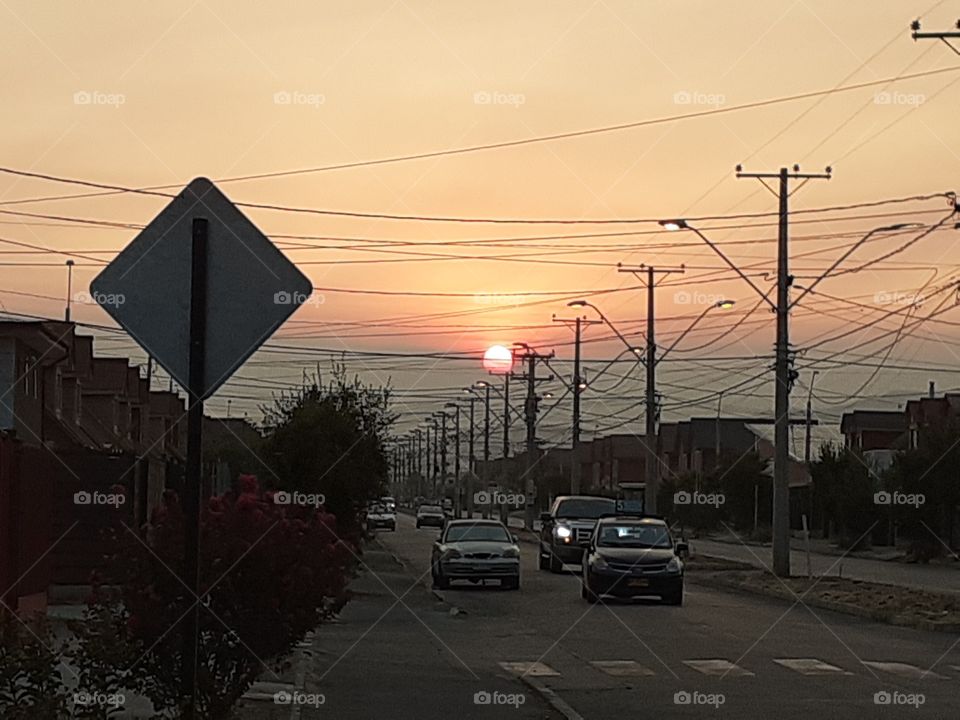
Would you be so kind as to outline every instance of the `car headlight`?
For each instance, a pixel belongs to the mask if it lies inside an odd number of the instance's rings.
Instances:
[[[603,556],[599,554],[592,555],[592,560],[590,564],[595,568],[604,569],[608,567],[608,564],[606,560]]]
[[[555,535],[559,538],[568,538],[572,536],[572,529],[564,525],[557,525],[554,531]]]
[[[503,558],[520,558],[520,553],[519,548],[514,547],[506,549],[503,553]]]
[[[454,548],[450,548],[445,550],[443,554],[444,559],[454,559],[462,557],[462,555],[460,551]]]
[[[683,563],[678,557],[674,556],[668,563],[666,567],[666,571],[672,573],[680,573],[683,569]]]

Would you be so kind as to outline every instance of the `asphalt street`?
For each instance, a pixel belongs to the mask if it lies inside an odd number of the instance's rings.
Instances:
[[[430,592],[429,555],[437,529],[415,530],[412,518],[400,514],[398,531],[378,533],[377,544],[405,565],[392,570],[386,586],[411,588],[401,604],[382,614],[394,599],[383,587],[377,599],[360,596],[349,605],[340,625],[325,627],[318,634],[328,655],[320,661],[309,685],[339,685],[338,668],[348,672],[363,667],[363,697],[343,698],[336,711],[328,698],[325,717],[357,718],[399,714],[413,718],[454,717],[565,717],[574,719],[727,717],[788,720],[842,718],[955,718],[960,716],[960,637],[890,626],[822,610],[697,586],[690,574],[684,607],[664,606],[655,601],[607,602],[592,607],[580,598],[577,573],[552,574],[537,570],[535,544],[521,542],[523,577],[521,591],[505,591],[494,586],[455,585],[448,591]],[[475,691],[524,692],[525,702],[519,708],[473,704]]]

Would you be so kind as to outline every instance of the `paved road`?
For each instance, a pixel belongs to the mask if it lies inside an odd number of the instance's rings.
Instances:
[[[400,712],[407,697],[437,696],[461,704],[463,691],[450,694],[444,689],[448,683],[466,689],[480,687],[470,674],[510,685],[511,678],[526,673],[571,710],[568,717],[595,720],[613,718],[719,718],[797,720],[863,718],[957,718],[960,711],[960,637],[897,628],[829,612],[695,586],[691,577],[684,608],[668,607],[651,602],[617,603],[589,606],[579,598],[578,578],[572,573],[556,575],[536,570],[535,546],[523,542],[523,588],[518,592],[466,585],[442,592],[446,607],[460,608],[464,614],[455,616],[421,607],[418,621],[404,611],[388,615],[378,624],[375,647],[359,636],[355,652],[369,659],[367,683],[376,690],[385,672],[393,689],[406,682],[389,711]],[[430,546],[438,533],[431,529],[415,530],[411,519],[402,515],[397,533],[380,533],[379,543],[422,574],[419,587],[426,594]],[[512,711],[468,704],[449,705],[449,717],[523,717]],[[443,676],[425,675],[421,664],[428,653],[442,654],[448,666]],[[920,707],[875,705],[875,693],[900,693],[900,700],[925,700]],[[697,693],[698,700],[724,701],[717,710],[712,705],[676,703]],[[528,690],[527,710],[533,708],[535,692]],[[393,631],[395,622],[405,623],[405,631]],[[342,642],[355,635],[358,627],[351,627]],[[512,666],[508,663],[541,663],[533,666]],[[369,699],[379,703],[388,692]],[[428,717],[401,712],[404,717]],[[336,717],[364,717],[355,713]]]
[[[814,575],[826,574],[833,576],[840,574],[847,578],[960,594],[960,570],[946,566],[910,564],[845,556],[820,555],[811,552],[811,567]],[[691,540],[691,552],[740,561],[760,567],[770,568],[772,564],[772,549],[767,547],[703,540]],[[794,574],[806,574],[806,553],[794,549],[791,553],[791,569]]]

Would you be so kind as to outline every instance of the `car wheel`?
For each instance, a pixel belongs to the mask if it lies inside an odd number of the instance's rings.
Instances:
[[[550,572],[555,573],[561,573],[563,569],[563,563],[557,555],[553,551],[551,546],[548,564]]]
[[[664,604],[676,606],[682,606],[683,602],[683,589],[682,586],[679,590],[664,596],[661,598]]]
[[[593,604],[597,603],[600,599],[598,595],[590,587],[589,580],[585,578],[582,582],[581,589],[581,595],[588,603]]]
[[[421,528],[421,524],[420,521],[417,521],[416,524],[416,528],[419,529]]]
[[[542,571],[548,570],[549,568],[548,556],[545,557],[542,545],[538,553],[538,569]]]
[[[442,590],[449,589],[450,585],[450,581],[444,576],[440,573],[434,577],[434,583],[437,588]]]

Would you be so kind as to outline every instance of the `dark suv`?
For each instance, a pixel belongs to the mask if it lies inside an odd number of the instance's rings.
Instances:
[[[552,572],[560,572],[564,564],[581,564],[584,549],[589,545],[597,520],[602,516],[615,514],[616,500],[605,497],[581,495],[557,496],[552,505],[550,511],[541,515],[539,567],[542,571],[548,569]]]

